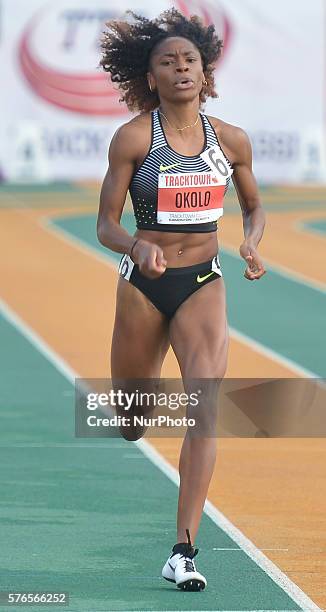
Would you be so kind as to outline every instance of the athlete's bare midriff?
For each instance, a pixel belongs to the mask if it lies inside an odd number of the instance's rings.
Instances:
[[[167,267],[184,267],[207,261],[213,258],[218,252],[218,245],[217,232],[201,233],[178,233],[143,230],[138,229],[135,234],[135,237],[151,242],[161,247],[164,253],[164,256],[167,261]]]

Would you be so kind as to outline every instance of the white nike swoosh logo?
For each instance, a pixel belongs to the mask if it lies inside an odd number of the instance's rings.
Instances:
[[[176,163],[171,165],[165,166],[162,164],[160,166],[160,172],[163,172],[170,169],[175,167],[181,165],[181,163]]]

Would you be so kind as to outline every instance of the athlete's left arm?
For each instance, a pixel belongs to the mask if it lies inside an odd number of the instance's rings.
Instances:
[[[248,280],[253,280],[258,279],[266,273],[262,260],[257,251],[257,247],[263,235],[265,224],[265,213],[262,207],[257,184],[252,169],[252,148],[248,137],[245,131],[238,127],[232,126],[234,131],[232,141],[232,148],[234,151],[234,159],[232,179],[237,193],[243,217],[244,241],[239,248],[240,254],[247,262],[247,266],[244,275]]]

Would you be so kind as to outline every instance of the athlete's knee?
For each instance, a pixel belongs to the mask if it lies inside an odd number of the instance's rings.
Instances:
[[[199,377],[215,379],[222,379],[225,375],[227,367],[228,349],[229,343],[228,331],[226,327],[225,330],[212,338],[208,333],[191,347],[191,349],[184,353],[182,363],[182,370],[183,376],[190,377]]]
[[[216,347],[212,352],[210,363],[210,372],[209,377],[214,378],[223,379],[226,373],[227,367],[228,356],[229,342],[229,337],[227,332],[220,339]]]
[[[183,377],[188,379],[195,378],[223,379],[225,375],[227,367],[227,355],[225,351],[219,352],[215,355],[210,355],[206,356],[195,354],[191,357],[187,358],[186,362],[182,367]]]
[[[212,378],[216,378],[220,380],[222,380],[225,376],[227,369],[227,353],[220,353],[212,362],[209,376]]]
[[[217,377],[209,377],[200,376],[183,379],[184,388],[187,394],[191,399],[187,405],[188,433],[190,437],[215,437],[217,425],[218,405],[218,400],[220,385],[222,381]]]

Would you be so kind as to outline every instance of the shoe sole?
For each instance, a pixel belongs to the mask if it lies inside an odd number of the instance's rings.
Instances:
[[[192,579],[178,584],[177,587],[185,591],[199,591],[204,590],[206,585],[203,581],[196,579]]]

